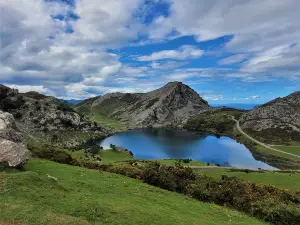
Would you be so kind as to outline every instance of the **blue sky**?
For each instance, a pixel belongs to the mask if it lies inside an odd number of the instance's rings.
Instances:
[[[111,92],[145,92],[158,88],[171,81],[181,81],[195,89],[198,93],[212,104],[240,103],[259,104],[280,96],[284,96],[300,89],[300,28],[297,15],[300,9],[300,1],[296,0],[235,0],[125,0],[15,0],[11,1],[0,0],[1,15],[0,54],[0,83],[19,89],[23,92],[34,90],[46,94],[67,99],[82,99]]]

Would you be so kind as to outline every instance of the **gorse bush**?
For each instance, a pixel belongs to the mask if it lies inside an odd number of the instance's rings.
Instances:
[[[141,179],[146,183],[171,191],[179,192],[204,202],[212,202],[216,204],[233,208],[277,225],[293,225],[300,224],[300,193],[296,193],[291,191],[279,189],[272,186],[251,183],[235,178],[224,176],[220,180],[205,176],[197,175],[192,169],[181,166],[172,167],[155,163],[150,163],[143,166],[137,166],[128,164],[99,166],[99,169],[124,175],[129,177]]]

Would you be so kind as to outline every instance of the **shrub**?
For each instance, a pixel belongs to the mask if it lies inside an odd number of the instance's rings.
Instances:
[[[184,167],[180,165],[173,167],[162,165],[155,163],[149,163],[141,167],[135,164],[111,165],[102,165],[98,168],[111,172],[117,173],[134,178],[138,178],[149,184],[171,191],[176,191],[187,195],[204,202],[212,202],[216,204],[233,208],[277,225],[289,225],[300,224],[300,193],[279,189],[272,186],[250,183],[237,178],[224,176],[219,180],[211,177],[196,175],[192,169]]]
[[[193,160],[191,159],[183,159],[183,161],[182,159],[183,163],[189,163]]]

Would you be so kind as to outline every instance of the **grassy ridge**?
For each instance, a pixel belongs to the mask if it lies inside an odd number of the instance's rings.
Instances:
[[[49,224],[63,225],[68,224],[147,224],[195,224],[204,225],[230,224],[234,225],[243,224],[259,225],[264,223],[238,212],[211,204],[205,204],[172,192],[165,191],[148,185],[136,180],[105,172],[101,172],[90,170],[83,168],[59,164],[49,161],[36,159],[29,162],[25,167],[26,172],[18,172],[10,173],[4,172],[0,173],[0,199],[2,207],[0,211],[0,224],[30,224],[34,225]]]

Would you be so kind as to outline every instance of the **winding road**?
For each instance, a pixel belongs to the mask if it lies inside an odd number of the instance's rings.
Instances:
[[[297,155],[290,153],[279,150],[272,147],[255,139],[243,131],[240,126],[239,121],[240,120],[236,120],[233,116],[231,117],[236,123],[236,127],[240,133],[241,133],[249,139],[258,144],[270,150],[278,152],[284,154],[296,157],[296,158],[300,158],[300,156],[298,155]]]

